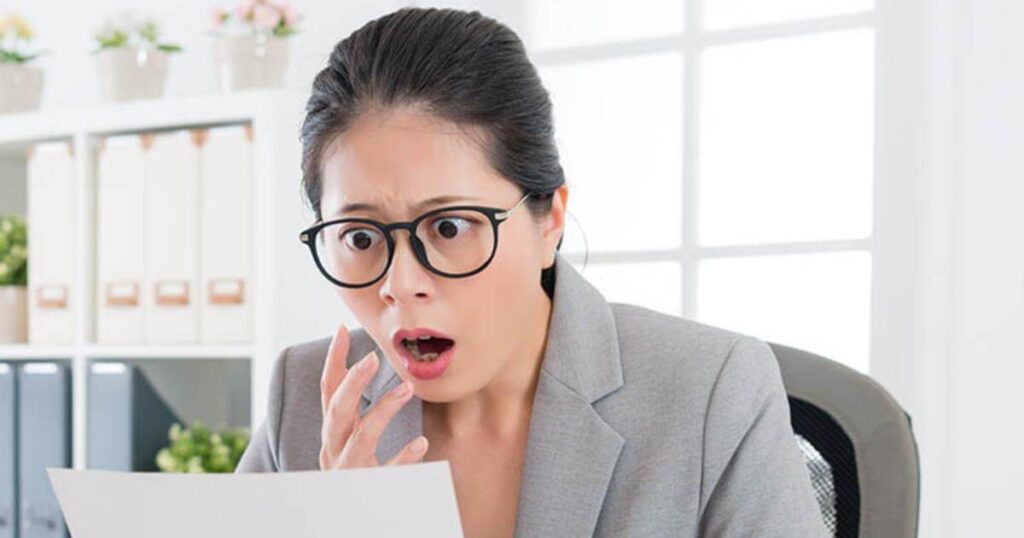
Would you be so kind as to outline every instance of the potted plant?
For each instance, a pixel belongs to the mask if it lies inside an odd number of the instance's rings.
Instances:
[[[34,33],[27,21],[16,13],[10,13],[0,18],[0,113],[6,113],[37,109],[40,101],[44,79],[42,70],[29,64],[40,54],[29,49]]]
[[[191,428],[183,428],[181,424],[174,423],[169,430],[170,445],[160,450],[156,457],[157,466],[162,472],[185,473],[233,473],[251,439],[247,428],[226,429],[219,432],[212,432],[199,421],[196,421]]]
[[[120,101],[137,99],[158,98],[163,94],[168,67],[169,54],[182,51],[179,45],[160,41],[160,32],[156,22],[151,19],[138,19],[127,12],[104,22],[94,35],[98,48],[95,52],[102,98],[109,101]]]
[[[282,84],[289,57],[289,36],[295,34],[299,16],[291,6],[285,3],[276,3],[270,0],[241,0],[231,12],[219,8],[213,12],[215,38],[213,54],[222,91],[226,93],[246,89],[276,87]]]
[[[21,217],[13,216],[0,216],[0,343],[21,343],[27,341],[27,233],[25,221]]]

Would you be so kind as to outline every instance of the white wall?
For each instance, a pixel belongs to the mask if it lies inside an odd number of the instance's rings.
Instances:
[[[956,145],[958,152],[954,217],[950,405],[951,504],[955,513],[953,528],[955,537],[1008,536],[1020,533],[1021,485],[1024,481],[1024,349],[1020,340],[1024,333],[1024,107],[1024,3],[1017,0],[960,0],[956,18],[958,26],[957,123]]]

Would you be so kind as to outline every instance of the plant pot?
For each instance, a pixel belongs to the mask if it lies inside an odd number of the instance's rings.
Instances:
[[[0,343],[22,343],[27,342],[27,288],[23,286],[4,285],[0,287]]]
[[[123,101],[141,99],[155,99],[163,95],[168,67],[168,54],[159,50],[122,48],[100,50],[97,54],[97,70],[99,78],[101,97],[107,101]]]
[[[38,108],[41,98],[44,77],[44,73],[42,69],[24,64],[8,63],[0,63],[0,114],[5,113],[34,110]]]
[[[281,87],[288,63],[290,48],[290,43],[288,37],[277,37],[265,34],[225,35],[216,38],[213,47],[213,55],[222,92],[229,93],[241,90],[276,87]]]

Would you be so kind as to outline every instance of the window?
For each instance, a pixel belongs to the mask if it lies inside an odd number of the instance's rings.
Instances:
[[[633,2],[566,0],[525,0],[516,30],[524,40],[553,99],[557,141],[570,187],[570,216],[563,252],[612,302],[628,302],[816,352],[867,373],[871,303],[875,104],[875,8],[873,0],[640,0]]]

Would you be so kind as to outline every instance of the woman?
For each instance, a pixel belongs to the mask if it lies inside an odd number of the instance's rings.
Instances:
[[[405,8],[367,24],[339,43],[315,80],[302,129],[304,188],[318,221],[301,235],[319,268],[363,327],[285,349],[274,365],[267,414],[238,466],[238,472],[330,469],[449,460],[465,536],[825,536],[806,467],[790,426],[788,404],[775,358],[761,340],[631,305],[609,303],[559,253],[569,192],[554,144],[550,101],[517,36],[507,27],[476,12]]]

